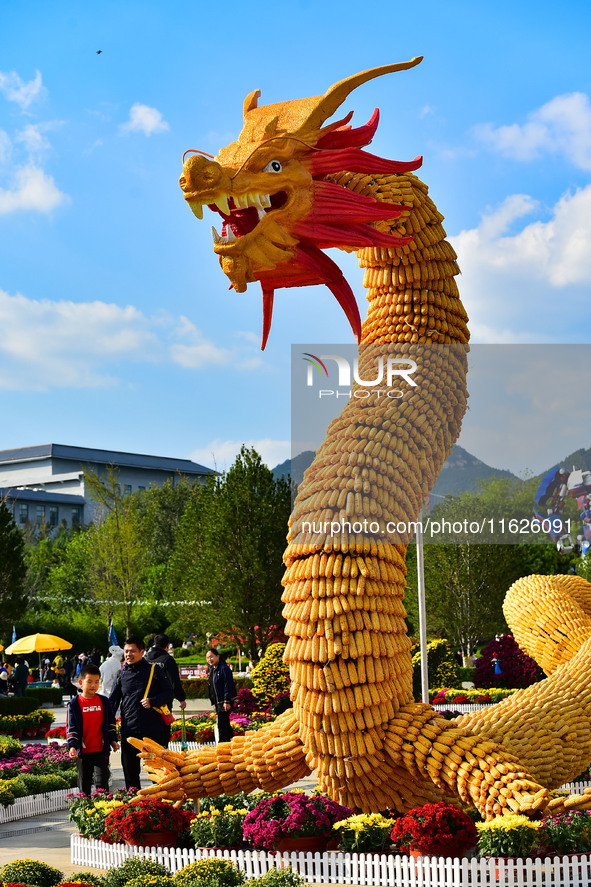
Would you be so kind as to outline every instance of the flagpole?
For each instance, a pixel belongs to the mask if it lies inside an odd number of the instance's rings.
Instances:
[[[419,627],[421,686],[422,702],[429,704],[428,666],[427,643],[426,612],[424,568],[424,551],[422,522],[423,518],[423,509],[421,509],[416,530],[417,574]]]

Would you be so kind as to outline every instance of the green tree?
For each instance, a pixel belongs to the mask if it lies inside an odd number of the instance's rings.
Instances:
[[[169,600],[195,601],[199,604],[180,605],[175,624],[211,636],[223,634],[236,643],[244,646],[251,659],[258,660],[258,649],[264,650],[276,637],[278,628],[283,626],[281,597],[282,559],[291,504],[289,483],[284,479],[276,481],[255,450],[243,448],[228,473],[210,478],[206,486],[193,488],[190,501],[179,527],[167,579]]]
[[[26,573],[25,556],[25,544],[21,533],[4,501],[0,500],[0,627],[3,632],[11,625],[26,608],[26,598],[24,592],[24,581]]]
[[[143,582],[146,574],[147,562],[142,520],[137,497],[121,494],[117,470],[109,468],[106,476],[100,476],[84,469],[85,483],[92,498],[103,507],[103,512],[88,530],[86,535],[90,559],[89,584],[100,611],[104,613],[108,622],[116,613],[123,616],[127,634],[131,633],[133,607],[144,595]]]
[[[149,564],[155,566],[167,562],[174,548],[176,534],[186,508],[191,498],[192,485],[185,476],[180,476],[173,481],[169,479],[160,487],[153,486],[136,494],[140,513],[142,515],[145,543]]]
[[[52,569],[61,563],[70,540],[78,534],[78,530],[68,530],[65,526],[61,526],[55,536],[44,536],[26,546],[26,562],[27,572],[25,584],[28,600],[46,599],[50,593],[49,588],[49,577]]]

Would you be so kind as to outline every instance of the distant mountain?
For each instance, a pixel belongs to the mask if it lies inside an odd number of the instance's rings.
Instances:
[[[436,500],[447,495],[458,495],[462,492],[476,490],[479,481],[500,478],[518,479],[512,472],[491,467],[456,444],[452,449],[450,456],[444,464],[439,476],[431,492],[431,497]],[[292,475],[292,479],[297,486],[302,482],[304,472],[312,462],[315,454],[313,451],[305,451],[294,458],[293,465],[289,459],[272,469],[273,476],[278,477]],[[591,448],[581,448],[553,464],[559,465],[570,471],[574,468],[591,471]],[[554,465],[550,465],[539,476],[540,480]]]
[[[444,464],[431,493],[435,499],[442,498],[446,495],[457,495],[462,492],[475,491],[478,487],[479,481],[497,478],[507,478],[518,479],[509,471],[491,467],[456,444],[452,449],[449,457]]]
[[[305,471],[309,466],[313,460],[315,455],[315,451],[305,451],[295,456],[292,467],[292,460],[288,459],[279,465],[272,469],[272,473],[277,480],[282,476],[288,477],[290,475],[293,482],[297,487],[301,482]]]
[[[573,467],[577,469],[591,471],[591,448],[587,449],[580,448],[560,461],[554,464],[559,465],[569,471],[572,471]],[[553,467],[549,465],[548,470]]]
[[[456,495],[461,492],[475,490],[479,480],[500,477],[515,478],[511,472],[494,468],[490,466],[473,456],[461,447],[455,445],[448,459],[445,463],[431,494],[435,498],[444,496],[448,494]],[[315,454],[313,451],[306,451],[294,457],[293,466],[289,459],[272,469],[272,473],[276,478],[291,475],[295,484],[299,485],[302,481],[304,472],[312,462]]]

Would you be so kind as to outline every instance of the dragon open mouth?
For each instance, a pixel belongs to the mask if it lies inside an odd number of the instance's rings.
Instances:
[[[227,196],[227,213],[226,210],[226,202],[221,199],[215,202],[207,205],[209,209],[220,214],[223,220],[221,236],[212,225],[212,235],[214,244],[227,244],[251,232],[265,216],[266,214],[283,206],[289,200],[286,191],[280,191],[274,194],[251,194],[231,196]]]

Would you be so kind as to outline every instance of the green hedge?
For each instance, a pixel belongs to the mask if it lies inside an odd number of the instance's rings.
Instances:
[[[25,697],[10,697],[0,696],[0,716],[13,715],[20,715],[29,714],[39,707],[40,703],[40,698],[36,695],[28,695]]]
[[[11,779],[0,780],[0,804],[6,807],[14,803],[15,798],[36,794],[44,794],[48,792],[76,787],[77,781],[77,771],[73,768],[68,771],[64,771],[59,774],[55,773],[45,775],[23,774]]]
[[[475,683],[476,667],[464,667],[458,666],[457,672],[458,676],[458,682],[460,687],[463,682],[470,682]]]
[[[208,699],[208,682],[206,678],[196,678],[194,679],[182,679],[181,683],[186,695],[190,699]],[[237,691],[244,688],[252,688],[252,680],[248,677],[235,677],[234,680]]]
[[[40,705],[51,703],[58,705],[62,704],[64,692],[62,688],[52,687],[38,687],[31,689],[27,689],[26,694],[26,698],[32,697],[30,698],[36,697]]]

